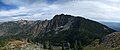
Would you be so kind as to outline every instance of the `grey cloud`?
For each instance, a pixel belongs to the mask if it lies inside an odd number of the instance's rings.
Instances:
[[[26,3],[22,4],[19,6],[26,8],[19,11],[18,10],[14,10],[19,12],[11,14],[10,13],[11,18],[14,17],[18,17],[24,19],[32,20],[36,20],[40,19],[38,20],[51,19],[55,14],[59,14],[62,13],[74,15],[81,16],[94,20],[101,21],[113,21],[117,20],[115,21],[120,21],[120,16],[119,18],[120,14],[119,16],[120,12],[120,10],[119,6],[116,6],[120,4],[119,1],[120,3],[120,1],[103,0],[68,0],[70,1],[66,0],[57,0],[54,2],[50,4],[46,3],[47,0],[39,0],[39,1],[37,0],[33,2],[31,2],[32,0],[29,2],[28,0],[24,1],[29,3]],[[19,4],[18,0],[17,0],[16,1],[15,5],[18,1]],[[24,2],[23,1],[23,0],[19,0],[20,1]],[[13,12],[12,10],[11,12]]]
[[[9,17],[13,17],[24,16],[31,16],[33,14],[16,14],[18,15],[13,15]]]

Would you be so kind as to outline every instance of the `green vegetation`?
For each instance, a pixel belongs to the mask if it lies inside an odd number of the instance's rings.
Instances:
[[[120,50],[120,46],[113,48],[113,50]]]
[[[100,44],[100,43],[99,39],[94,40],[90,45],[89,45],[83,48],[85,49],[82,50],[111,50],[107,48],[104,44]]]

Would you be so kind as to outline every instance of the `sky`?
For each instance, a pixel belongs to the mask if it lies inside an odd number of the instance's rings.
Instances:
[[[97,21],[112,22],[120,22],[120,0],[0,0],[0,22],[9,21],[22,20],[20,19],[27,20],[43,20],[47,19],[49,20],[53,18],[54,16],[54,15],[63,13],[65,14],[69,14],[71,15],[84,17],[89,19]]]

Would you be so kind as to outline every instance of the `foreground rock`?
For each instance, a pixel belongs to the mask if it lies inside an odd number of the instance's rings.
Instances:
[[[13,41],[9,41],[6,46],[2,47],[1,48],[0,50],[40,50],[40,47],[37,45],[30,43],[29,43],[26,41],[15,40]]]
[[[120,46],[120,32],[115,32],[113,33],[112,33],[108,35],[103,38],[103,43],[109,47],[116,47]]]

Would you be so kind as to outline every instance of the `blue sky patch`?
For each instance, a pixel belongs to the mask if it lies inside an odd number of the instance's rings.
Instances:
[[[17,6],[13,5],[8,5],[4,4],[1,0],[0,3],[0,10],[6,10],[17,9]]]

